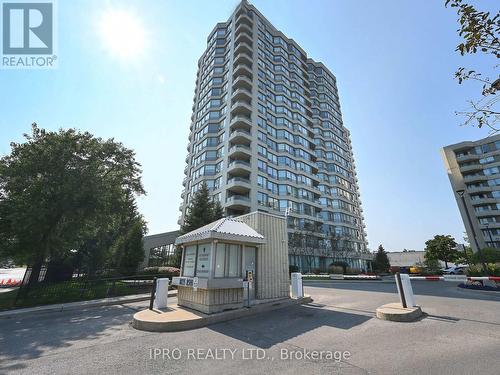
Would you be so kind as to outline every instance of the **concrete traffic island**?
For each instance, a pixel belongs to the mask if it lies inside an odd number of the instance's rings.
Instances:
[[[203,327],[212,324],[250,316],[260,313],[288,307],[312,302],[312,298],[309,295],[298,299],[284,298],[258,303],[247,308],[237,309],[211,314],[207,314],[194,310],[175,305],[168,305],[167,309],[159,310],[144,310],[137,313],[133,316],[132,326],[139,330],[154,332],[167,332],[188,330]]]
[[[376,309],[376,314],[377,318],[384,320],[400,322],[411,322],[416,320],[421,317],[423,313],[420,306],[408,307],[404,308],[400,303],[390,303],[382,306]]]

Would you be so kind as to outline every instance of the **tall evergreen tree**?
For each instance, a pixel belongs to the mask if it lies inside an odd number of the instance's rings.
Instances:
[[[224,211],[220,201],[216,200],[213,202],[212,209],[212,220],[215,221],[220,219],[224,217]]]
[[[378,272],[386,272],[389,270],[390,266],[390,262],[387,253],[383,247],[382,244],[380,244],[376,253],[373,260],[373,269]]]
[[[181,233],[187,233],[221,218],[224,216],[222,207],[218,201],[214,203],[210,196],[210,192],[204,181],[199,190],[194,194],[190,205],[185,216],[184,223],[181,228]]]

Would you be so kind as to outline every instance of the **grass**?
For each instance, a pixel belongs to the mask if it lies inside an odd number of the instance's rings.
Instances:
[[[144,284],[128,283],[121,281],[97,280],[88,282],[80,281],[72,281],[50,284],[40,284],[23,293],[16,299],[19,289],[7,292],[0,293],[0,311],[16,308],[30,307],[43,305],[81,301],[143,293],[148,292],[150,284]]]

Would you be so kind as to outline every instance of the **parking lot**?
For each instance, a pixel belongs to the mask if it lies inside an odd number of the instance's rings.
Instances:
[[[168,333],[152,333],[137,331],[130,327],[129,323],[134,312],[145,307],[147,303],[139,303],[98,308],[75,312],[55,313],[0,321],[0,373],[74,374],[121,373],[133,374],[156,373],[206,373],[229,374],[238,373],[385,374],[389,373],[408,374],[438,373],[443,374],[497,374],[500,367],[500,296],[478,292],[459,290],[454,283],[417,281],[413,283],[416,299],[427,315],[415,323],[397,323],[378,320],[374,316],[375,308],[385,303],[398,301],[395,284],[384,282],[339,282],[309,282],[304,290],[315,299],[312,304],[279,310],[186,332]],[[339,360],[338,353],[346,355]]]

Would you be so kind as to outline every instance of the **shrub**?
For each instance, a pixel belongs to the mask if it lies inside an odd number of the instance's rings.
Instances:
[[[157,274],[173,276],[179,276],[180,274],[180,269],[175,267],[163,266],[161,267],[146,267],[139,273],[146,275],[157,275]]]
[[[481,249],[481,253],[486,263],[499,263],[500,261],[500,250],[495,248],[483,248],[485,249]],[[482,261],[478,251],[471,256],[473,264],[474,263],[481,263]]]
[[[486,276],[481,264],[476,264],[469,266],[466,272],[468,276]],[[500,262],[496,262],[498,263],[488,263],[487,266],[488,270],[488,274],[491,276],[500,276]]]
[[[346,269],[350,266],[349,265],[347,262],[343,261],[335,261],[330,264],[330,268],[332,266],[337,266],[342,267],[343,271],[342,273],[345,273]]]
[[[357,275],[362,273],[362,270],[359,268],[351,267],[353,268],[349,267],[346,270],[345,274],[350,275]]]
[[[296,265],[289,265],[289,274],[299,272],[299,267]]]
[[[328,270],[330,274],[343,274],[344,272],[344,271],[343,267],[339,266],[331,265]]]

